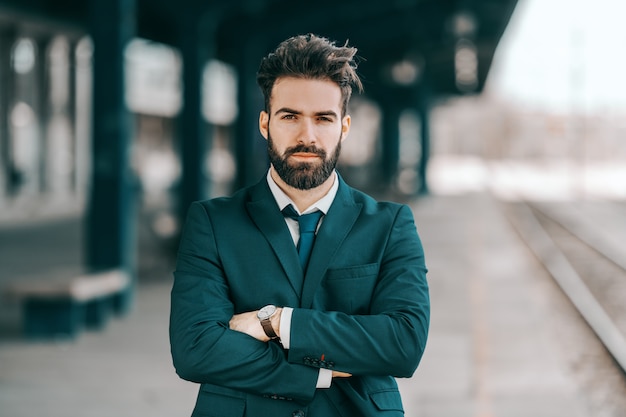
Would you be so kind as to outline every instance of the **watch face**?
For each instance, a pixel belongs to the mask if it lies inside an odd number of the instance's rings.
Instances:
[[[274,313],[276,309],[277,308],[273,305],[267,305],[260,309],[257,315],[260,320],[264,320],[270,318]]]

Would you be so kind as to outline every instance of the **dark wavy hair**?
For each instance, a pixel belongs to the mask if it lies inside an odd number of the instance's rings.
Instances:
[[[310,79],[330,80],[340,86],[342,97],[342,116],[346,115],[348,103],[354,86],[360,92],[364,89],[356,71],[358,64],[356,60],[356,48],[347,46],[347,42],[341,47],[337,47],[334,42],[322,37],[312,34],[293,36],[281,43],[275,50],[262,59],[257,75],[257,82],[263,92],[265,103],[265,110],[269,112],[272,89],[277,79],[284,77],[292,77]]]

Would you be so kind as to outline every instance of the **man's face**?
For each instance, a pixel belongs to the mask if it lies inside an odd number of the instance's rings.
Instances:
[[[325,182],[333,171],[340,153],[341,142],[347,135],[350,125],[350,116],[341,117],[341,89],[332,81],[285,77],[277,80],[273,88],[270,103],[270,113],[261,112],[259,125],[261,132],[268,141],[268,152],[272,165],[282,180],[292,187],[303,190],[314,188]]]

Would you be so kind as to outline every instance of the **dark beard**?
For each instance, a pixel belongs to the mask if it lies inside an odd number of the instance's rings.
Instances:
[[[327,180],[335,168],[341,151],[341,141],[339,141],[331,157],[327,159],[327,153],[323,149],[319,149],[313,146],[298,145],[287,149],[281,157],[274,146],[271,136],[268,131],[268,154],[270,161],[277,173],[284,182],[290,186],[300,190],[308,190],[319,186]],[[316,154],[321,158],[322,162],[321,164],[303,162],[293,163],[288,163],[288,159],[293,153],[304,152]]]

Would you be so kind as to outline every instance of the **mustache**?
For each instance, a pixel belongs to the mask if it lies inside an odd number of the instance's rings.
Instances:
[[[326,151],[318,148],[313,145],[298,145],[293,147],[287,148],[284,153],[284,157],[286,158],[296,153],[310,153],[315,154],[322,158],[322,159],[326,159]]]

